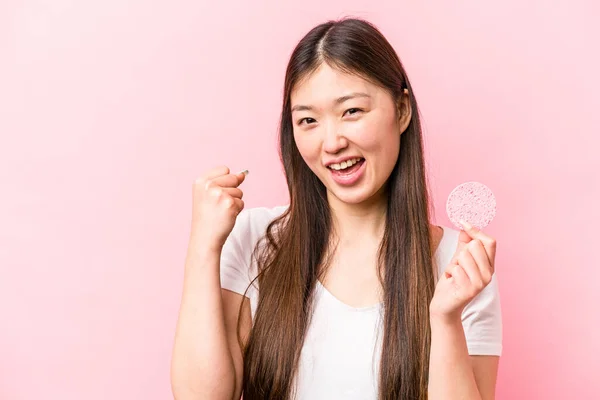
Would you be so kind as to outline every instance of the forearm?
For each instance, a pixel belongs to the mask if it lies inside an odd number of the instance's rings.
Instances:
[[[235,386],[235,370],[227,339],[223,310],[219,275],[220,251],[201,250],[197,251],[189,251],[186,260],[183,292],[174,344],[171,374],[171,381],[174,394],[177,400],[192,399],[232,399]]]
[[[432,338],[430,355],[428,396],[429,400],[452,400],[456,399],[465,400],[480,400],[481,397],[477,387],[462,325],[460,318],[450,321],[432,316],[431,321]]]

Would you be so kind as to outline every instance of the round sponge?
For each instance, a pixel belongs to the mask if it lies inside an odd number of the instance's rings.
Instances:
[[[484,228],[494,219],[496,212],[496,200],[491,190],[486,186],[478,182],[466,182],[456,187],[450,194],[447,200],[446,207],[447,214],[451,222],[459,229],[463,229],[459,222],[461,219],[480,229]]]

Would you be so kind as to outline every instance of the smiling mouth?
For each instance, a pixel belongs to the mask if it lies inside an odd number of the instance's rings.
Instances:
[[[343,163],[332,164],[326,167],[332,170],[341,173],[348,173],[356,169],[363,163],[365,159],[360,157],[358,157],[342,162]]]

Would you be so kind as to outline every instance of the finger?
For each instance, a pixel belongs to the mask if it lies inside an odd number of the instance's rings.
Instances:
[[[214,168],[208,171],[200,177],[207,181],[211,180],[220,176],[222,176],[230,173],[230,171],[228,167],[223,165]]]
[[[459,236],[457,247],[455,251],[451,260],[452,265],[453,264],[457,264],[457,258],[458,256],[465,247],[470,241],[470,237],[465,233],[465,236],[469,239],[463,242],[463,241],[460,235]],[[462,230],[461,233],[462,235]]]
[[[248,175],[248,170],[237,173],[236,175],[238,178],[238,186],[243,182],[245,181],[247,175]]]
[[[225,174],[227,175],[220,176],[211,180],[212,184],[224,188],[233,188],[237,187],[243,182],[245,178],[245,174],[237,174],[239,175],[231,174]]]
[[[481,241],[485,249],[489,259],[491,260],[495,259],[496,245],[496,240],[483,232],[480,229],[465,221],[459,221],[465,230],[461,232],[461,237],[464,231],[471,239],[477,239]]]
[[[229,195],[234,198],[242,199],[243,195],[243,191],[241,189],[237,188],[224,187],[222,190]]]
[[[458,265],[458,257],[461,253],[466,247],[468,243],[462,243],[460,241],[451,260],[451,263],[454,264]]]
[[[472,238],[465,230],[461,230],[459,233],[459,239],[458,241],[459,245],[463,246],[463,247],[467,244],[472,240]]]
[[[224,202],[227,207],[232,207],[236,204],[235,200],[241,200],[243,196],[243,191],[237,188],[226,188],[215,186],[208,189],[208,195],[214,198]]]
[[[462,288],[468,288],[472,285],[467,274],[463,268],[459,265],[456,265],[452,267],[451,271],[451,275],[456,285]]]
[[[453,256],[450,262],[450,264],[454,265],[458,265],[458,257],[461,253],[462,250],[458,250],[457,248],[457,250]]]
[[[494,272],[493,260],[489,260],[487,253],[482,243],[477,239],[473,239],[467,247],[470,253],[474,259],[480,270],[481,275],[485,284],[489,283]]]
[[[458,258],[454,257],[451,261],[446,267],[444,271],[446,278],[448,278],[452,276],[452,271],[455,266],[459,266],[458,259]]]
[[[217,196],[217,193],[221,193],[220,200],[225,207],[225,208],[230,209],[238,213],[243,209],[244,205],[243,200],[239,198],[226,195],[222,193],[226,190],[222,188],[213,188],[211,190],[214,196]]]
[[[235,208],[238,215],[244,208],[244,201],[239,198],[233,197]]]
[[[473,286],[478,290],[483,289],[484,285],[482,276],[478,266],[476,262],[471,254],[468,249],[464,249],[461,253],[458,258],[459,265],[462,267],[468,276],[469,280]]]

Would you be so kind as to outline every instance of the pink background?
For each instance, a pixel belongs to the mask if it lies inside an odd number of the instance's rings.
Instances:
[[[197,174],[223,162],[235,170],[247,168],[252,172],[243,187],[248,207],[286,203],[287,193],[276,150],[276,134],[285,66],[293,46],[311,27],[328,19],[351,15],[366,17],[380,27],[404,60],[424,116],[427,150],[438,223],[449,225],[444,206],[447,195],[459,183],[474,180],[486,183],[497,195],[498,215],[486,231],[498,239],[497,267],[502,296],[505,338],[497,391],[499,399],[587,399],[599,395],[600,264],[592,224],[599,222],[599,64],[598,49],[600,8],[592,1],[388,1],[366,6],[364,1],[305,1],[283,6],[279,2],[133,1],[3,0],[0,4],[0,399],[171,399],[169,380],[170,353],[178,309],[191,211],[191,185]]]

